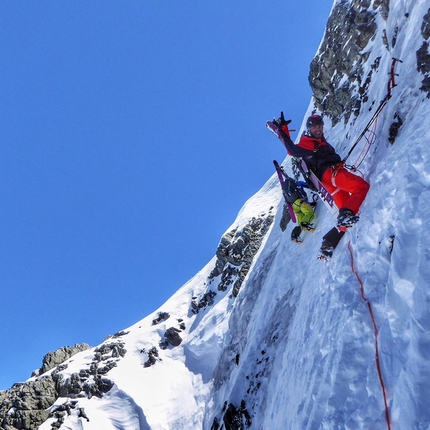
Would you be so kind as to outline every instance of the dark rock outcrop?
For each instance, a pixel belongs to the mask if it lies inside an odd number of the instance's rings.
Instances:
[[[221,275],[221,280],[218,286],[218,291],[226,291],[229,285],[234,283],[233,287],[232,296],[236,297],[245,278],[251,266],[254,257],[258,251],[264,238],[274,219],[272,214],[252,218],[246,226],[240,230],[234,229],[228,232],[222,237],[216,253],[217,260],[214,268],[209,276],[209,280],[213,279]]]
[[[182,339],[180,335],[179,334],[180,330],[173,327],[169,327],[164,334],[165,339],[167,340],[169,344],[175,347],[180,345],[182,343]]]
[[[429,44],[428,40],[430,36],[430,8],[427,13],[423,18],[423,21],[421,27],[421,33],[424,39],[423,43],[416,53],[417,63],[417,71],[423,74],[422,85],[420,88],[423,92],[427,93],[427,97],[430,98],[430,61]]]
[[[127,351],[124,347],[124,342],[112,342],[110,343],[105,343],[101,345],[95,349],[95,354],[94,359],[97,361],[103,361],[109,358],[115,358],[124,357]]]
[[[168,320],[166,319],[170,318],[170,314],[167,312],[159,312],[158,315],[158,317],[152,320],[152,325],[156,325],[162,322]]]
[[[216,292],[215,292],[211,290],[201,296],[200,298],[194,297],[191,303],[191,311],[195,314],[197,314],[200,310],[204,309],[208,306],[210,306],[214,304],[214,297],[216,296]]]
[[[60,364],[66,361],[74,355],[90,348],[89,344],[83,343],[79,344],[75,344],[74,346],[70,346],[62,347],[54,351],[47,353],[42,360],[42,364],[41,368],[34,372],[33,372],[32,376],[36,376],[41,375],[50,370],[54,368]]]
[[[145,353],[146,353],[148,358],[147,359],[144,363],[144,367],[149,367],[153,365],[157,362],[159,355],[157,348],[155,346],[148,350],[147,352],[145,349],[140,352]]]
[[[318,54],[313,60],[310,67],[309,82],[314,94],[315,107],[329,117],[334,125],[343,118],[346,124],[352,114],[358,116],[362,102],[366,100],[367,87],[370,82],[370,76],[364,76],[362,65],[369,58],[364,49],[375,36],[377,28],[376,20],[377,8],[383,17],[388,14],[388,1],[374,2],[372,9],[369,1],[342,1],[336,4],[329,18],[324,37]],[[375,63],[373,67],[377,68],[379,64]]]
[[[35,429],[48,418],[49,414],[47,410],[56,400],[58,396],[55,382],[51,376],[44,376],[34,381],[14,384],[10,389],[0,392],[0,427],[6,429],[25,429],[30,430]]]
[[[400,128],[403,124],[403,120],[402,119],[398,113],[395,113],[394,118],[394,120],[390,126],[389,130],[389,134],[388,141],[392,144],[393,144],[397,137]]]
[[[269,215],[263,214],[258,217],[252,218],[240,231],[236,228],[231,230],[223,235],[217,249],[215,266],[208,277],[208,284],[211,284],[214,279],[221,276],[220,281],[217,287],[218,291],[226,291],[231,284],[233,284],[232,297],[237,297],[242,284],[251,266],[254,257],[257,253],[268,230],[273,222],[274,218],[271,212],[273,208],[269,208]],[[214,304],[214,298],[217,294],[213,290],[209,290],[198,297],[194,296],[191,303],[191,312],[196,314],[201,310]]]
[[[224,414],[223,419],[224,424],[226,430],[242,430],[251,426],[251,419],[249,414],[246,408],[246,404],[243,399],[239,407],[234,406],[232,403],[229,403]]]
[[[90,398],[95,396],[100,398],[112,388],[114,383],[105,376],[112,368],[117,366],[116,361],[126,354],[123,342],[117,341],[100,345],[94,352],[94,357],[89,367],[76,372],[65,378],[62,372],[68,368],[66,361],[72,356],[79,352],[84,351],[91,347],[86,344],[80,344],[73,347],[64,347],[45,355],[42,366],[39,371],[35,372],[33,379],[23,383],[14,384],[11,388],[0,392],[0,429],[9,430],[19,429],[32,430],[37,428],[50,417],[58,419],[52,423],[52,428],[60,428],[65,416],[64,411],[56,409],[54,414],[48,410],[60,396],[72,399],[78,399],[84,397]],[[82,408],[78,408],[80,418],[87,418]]]
[[[52,429],[60,429],[65,420],[66,414],[69,416],[72,414],[72,411],[76,410],[77,414],[76,414],[79,418],[83,418],[87,421],[90,421],[85,412],[84,408],[77,407],[78,401],[67,401],[61,405],[58,405],[52,408],[49,416],[51,418],[56,418],[56,421],[51,424]]]

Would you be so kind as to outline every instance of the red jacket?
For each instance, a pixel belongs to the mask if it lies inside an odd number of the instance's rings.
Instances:
[[[328,168],[341,162],[341,157],[336,153],[334,148],[323,137],[319,139],[303,134],[297,146],[295,145],[286,132],[282,129],[282,141],[288,152],[288,154],[297,157],[302,157],[308,166],[316,175],[320,180],[324,173]]]

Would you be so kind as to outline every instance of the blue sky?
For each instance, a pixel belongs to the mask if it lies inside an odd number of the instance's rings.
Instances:
[[[151,313],[210,260],[224,231],[231,225],[243,203],[259,189],[273,172],[272,159],[283,160],[285,152],[265,127],[265,122],[283,109],[298,129],[311,96],[308,81],[309,65],[320,42],[333,1],[190,1],[185,2],[135,1],[8,1],[0,3],[0,140],[1,144],[0,169],[0,283],[2,291],[0,375],[0,390],[24,380],[40,365],[44,354],[62,346],[83,342],[93,345]]]

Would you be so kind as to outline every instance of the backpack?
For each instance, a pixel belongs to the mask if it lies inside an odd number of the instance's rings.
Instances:
[[[282,184],[282,188],[283,194],[284,197],[287,202],[292,204],[293,203],[298,199],[303,198],[294,180],[293,179],[288,177],[285,180]]]

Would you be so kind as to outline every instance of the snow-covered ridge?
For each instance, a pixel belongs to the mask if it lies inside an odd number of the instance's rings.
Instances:
[[[46,392],[61,393],[53,405],[42,405],[47,411],[40,429],[178,429],[277,429],[430,429],[430,413],[426,403],[430,392],[430,318],[428,224],[430,211],[430,133],[428,129],[430,62],[429,44],[430,26],[429,2],[358,2],[337,0],[332,11],[345,7],[345,17],[371,13],[376,26],[372,37],[354,55],[360,56],[359,75],[351,77],[338,67],[336,85],[324,79],[319,81],[328,96],[347,91],[351,100],[360,100],[360,107],[346,115],[330,110],[324,134],[342,156],[346,154],[386,94],[392,58],[399,58],[395,89],[377,121],[375,142],[359,169],[372,186],[361,210],[359,223],[345,235],[328,265],[316,259],[322,237],[335,223],[322,204],[317,207],[317,231],[307,235],[301,247],[290,241],[291,224],[284,233],[278,228],[282,210],[281,192],[274,176],[245,205],[221,239],[216,256],[161,307],[146,318],[106,339],[101,345],[76,354],[60,366],[28,381],[45,385]],[[30,419],[24,396],[18,399],[18,387],[14,394],[0,396],[6,414],[1,427],[11,430],[19,419]],[[332,46],[322,43],[316,58],[327,62]],[[310,102],[308,113],[323,106],[324,97]],[[350,156],[352,165],[362,150],[365,139]],[[380,358],[381,376],[377,372],[376,352]],[[383,387],[386,391],[388,418],[385,409]],[[376,339],[369,303],[377,330]]]

